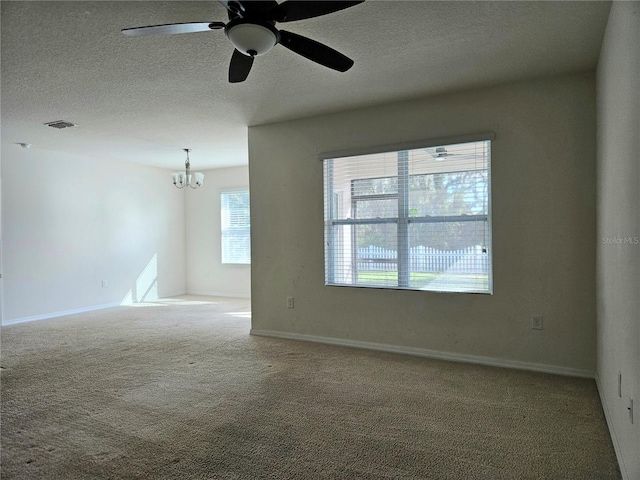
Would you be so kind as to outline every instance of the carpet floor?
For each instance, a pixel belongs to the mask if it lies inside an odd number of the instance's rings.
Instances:
[[[1,404],[2,479],[99,479],[501,479],[598,480],[621,478],[594,380],[459,363],[281,339],[250,336],[250,301],[242,299],[184,296],[154,302],[2,327]]]

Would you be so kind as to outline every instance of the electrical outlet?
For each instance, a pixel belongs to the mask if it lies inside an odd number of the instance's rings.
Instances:
[[[633,425],[634,421],[634,411],[633,398],[629,398],[628,402],[628,406],[627,408],[629,412],[629,414],[630,420]]]
[[[532,329],[541,330],[543,329],[543,316],[533,316],[532,319]]]
[[[287,308],[294,308],[294,297],[287,297]]]
[[[107,288],[108,284],[107,280],[102,280],[102,288]]]

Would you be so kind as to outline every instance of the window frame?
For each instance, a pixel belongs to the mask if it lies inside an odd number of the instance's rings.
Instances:
[[[384,146],[375,148],[323,153],[318,157],[323,163],[323,184],[325,264],[325,286],[394,289],[450,293],[493,294],[493,239],[492,216],[492,149],[496,134],[490,133],[479,134]],[[471,142],[488,142],[487,189],[487,213],[468,215],[413,216],[409,207],[409,181],[412,176],[425,175],[409,173],[409,150],[433,147],[444,147]],[[488,254],[487,275],[487,289],[462,291],[456,290],[433,290],[416,288],[411,286],[409,230],[411,224],[469,222],[485,222],[489,240],[483,252]],[[354,268],[352,283],[336,283],[335,267],[336,242],[329,238],[337,230],[331,227],[343,226],[372,225],[373,224],[397,224],[397,285],[370,285],[357,283],[358,268]],[[352,218],[336,219],[333,212],[327,217],[327,197],[331,198],[329,209],[336,209],[333,176],[333,159],[363,155],[393,153],[398,153],[397,189],[396,193],[385,193],[369,195],[354,195],[354,182],[361,180],[357,178],[350,179],[351,189]],[[398,202],[397,217],[357,219],[357,201],[364,199],[382,200],[396,198]],[[353,244],[351,248],[352,264],[357,264],[357,234],[353,233],[351,240]]]
[[[227,188],[220,190],[219,194],[220,206],[220,260],[222,265],[251,265],[251,222],[250,199],[250,191],[249,187],[239,187],[235,188]],[[224,219],[223,208],[224,203],[223,196],[235,193],[244,193],[246,192],[249,203],[248,225],[239,228],[244,228],[248,229],[247,240],[249,245],[248,252],[247,251],[248,257],[245,261],[234,261],[237,259],[225,259],[225,233],[228,233],[231,227],[225,227],[223,224]]]

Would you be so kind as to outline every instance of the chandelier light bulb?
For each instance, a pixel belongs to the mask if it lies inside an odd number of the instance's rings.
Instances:
[[[173,183],[176,187],[180,189],[188,186],[193,189],[199,188],[203,183],[204,178],[204,174],[200,172],[195,172],[192,176],[190,169],[190,162],[189,155],[190,149],[183,149],[187,154],[187,158],[185,164],[185,172],[176,172],[172,173]]]

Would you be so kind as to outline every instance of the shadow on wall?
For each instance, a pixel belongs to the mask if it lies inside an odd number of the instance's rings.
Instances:
[[[157,281],[158,277],[157,270],[157,254],[154,254],[153,256],[137,279],[135,285],[125,296],[120,305],[128,305],[140,302],[150,301],[154,301],[158,300],[158,292]]]

